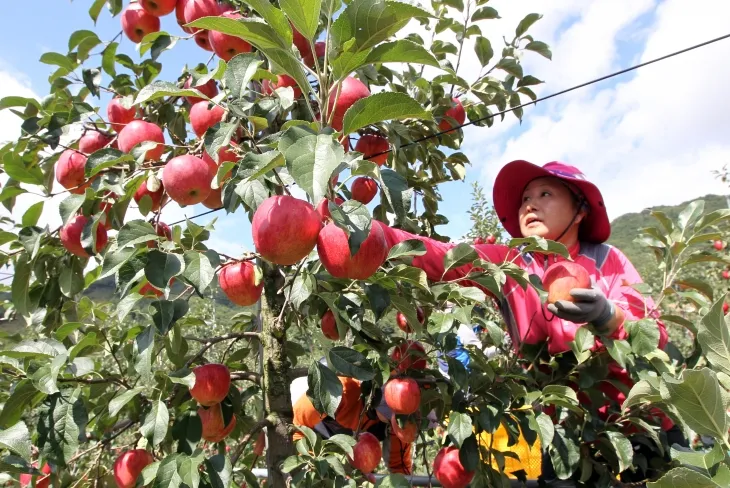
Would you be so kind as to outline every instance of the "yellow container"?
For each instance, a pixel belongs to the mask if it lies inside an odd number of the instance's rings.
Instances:
[[[505,473],[511,478],[515,479],[516,477],[510,473],[515,471],[524,470],[527,474],[527,479],[537,479],[541,473],[541,448],[539,436],[531,448],[523,436],[521,435],[516,445],[508,446],[509,438],[505,426],[501,425],[494,434],[494,438],[493,442],[489,433],[483,432],[479,435],[479,439],[480,444],[488,449],[491,443],[492,449],[502,452],[513,452],[519,457],[519,461],[511,457],[505,456]],[[499,468],[497,463],[493,456],[492,461],[492,465],[495,470]]]

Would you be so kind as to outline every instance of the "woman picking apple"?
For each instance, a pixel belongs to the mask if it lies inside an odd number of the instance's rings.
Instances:
[[[579,327],[589,327],[597,336],[595,347],[601,347],[600,338],[623,339],[628,336],[623,327],[625,320],[654,319],[660,334],[659,347],[663,348],[667,342],[667,332],[656,311],[652,299],[644,297],[631,286],[642,281],[634,267],[620,250],[605,243],[610,234],[610,224],[601,193],[576,167],[557,162],[551,162],[541,167],[518,159],[506,165],[499,173],[494,184],[493,199],[496,212],[508,233],[515,238],[537,236],[562,243],[569,250],[571,261],[557,255],[521,252],[503,245],[481,244],[473,246],[481,258],[496,263],[510,260],[531,274],[539,276],[547,288],[550,283],[551,292],[546,307],[533,287],[522,288],[515,280],[508,278],[498,305],[505,321],[514,347],[519,351],[523,345],[545,346],[551,355],[568,352]],[[444,256],[454,245],[438,241],[381,225],[389,247],[408,239],[419,239],[426,245],[427,254],[414,258],[413,265],[423,269],[431,280],[451,280],[463,277],[469,273],[471,266],[467,265],[444,273]],[[608,367],[612,378],[630,386],[632,382],[626,370],[613,361]],[[624,398],[620,390],[603,381],[600,388],[612,403],[620,405]],[[543,455],[543,476],[547,482],[555,479],[549,456]],[[666,417],[662,422],[665,432],[673,425]],[[683,437],[675,426],[678,441]],[[461,282],[469,286],[479,286],[474,283]]]

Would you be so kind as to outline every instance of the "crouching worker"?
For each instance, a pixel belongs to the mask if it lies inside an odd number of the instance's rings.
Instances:
[[[368,397],[362,395],[361,382],[353,378],[339,376],[343,391],[340,403],[335,413],[335,418],[317,411],[306,394],[307,388],[306,377],[295,380],[291,386],[293,409],[293,422],[295,426],[305,426],[312,429],[323,438],[327,439],[336,434],[354,435],[360,425],[360,432],[370,432],[382,443],[382,458],[391,473],[411,474],[413,443],[404,443],[396,435],[392,435],[391,420],[392,412],[385,402],[380,391],[376,391],[374,406],[363,412]],[[296,430],[293,437],[295,442],[304,436]]]

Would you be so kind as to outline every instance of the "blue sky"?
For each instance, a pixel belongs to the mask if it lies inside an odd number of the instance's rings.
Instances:
[[[511,115],[491,128],[469,128],[463,150],[472,161],[466,181],[441,185],[442,211],[452,222],[438,230],[457,239],[469,229],[470,181],[479,180],[489,194],[497,170],[512,159],[524,158],[539,164],[557,159],[578,166],[602,188],[611,217],[657,204],[674,204],[699,195],[727,190],[710,173],[730,160],[730,145],[725,134],[730,122],[730,109],[725,89],[730,81],[730,69],[717,61],[730,56],[730,40],[689,54],[527,109],[522,125]],[[529,53],[525,58],[526,71],[547,81],[536,90],[542,96],[610,72],[726,33],[730,7],[724,0],[697,0],[690,10],[682,0],[557,0],[547,3],[536,0],[492,0],[504,19],[481,25],[495,47],[500,46],[502,34],[510,34],[523,15],[535,11],[545,15],[530,32],[552,45],[553,62]],[[94,29],[102,40],[112,39],[120,29],[120,20],[103,11],[95,28],[87,13],[91,0],[62,1],[29,0],[4,4],[0,49],[0,98],[22,90],[43,97],[46,93],[47,77],[54,69],[37,61],[44,51],[66,52],[68,36],[77,29]],[[230,255],[251,247],[250,226],[243,212],[226,218],[221,211],[212,244]],[[164,67],[159,79],[175,80],[184,66],[208,61],[209,55],[191,41],[181,42],[160,57]],[[460,74],[473,81],[480,68],[468,43]],[[162,219],[170,221],[205,208],[166,209]],[[162,30],[182,35],[173,15],[162,18]],[[0,129],[3,135],[11,134],[17,122],[0,113]],[[119,50],[139,58],[132,44],[125,38]],[[43,215],[50,223],[56,218]]]

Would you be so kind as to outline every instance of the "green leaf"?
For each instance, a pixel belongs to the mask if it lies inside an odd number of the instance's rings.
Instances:
[[[328,134],[321,134],[317,136],[305,136],[287,148],[284,155],[289,172],[294,180],[311,198],[313,202],[318,202],[325,197],[330,179],[333,172],[339,165],[344,156],[344,148]]]
[[[3,169],[7,174],[8,176],[17,181],[17,182],[43,186],[45,182],[45,178],[41,169],[37,166],[26,166],[22,158],[11,153],[7,153],[3,159]]]
[[[613,447],[617,456],[619,465],[619,472],[622,472],[632,466],[633,460],[633,447],[630,440],[627,437],[620,433],[615,431],[611,431],[604,433]]]
[[[0,447],[1,447],[17,454],[25,460],[29,462],[31,458],[31,442],[29,430],[24,422],[18,422],[18,423],[9,428],[4,430],[0,430]]]
[[[342,385],[335,373],[319,362],[315,361],[309,368],[307,378],[309,387],[307,393],[315,409],[319,412],[327,414],[334,417],[341,400],[343,389]]]
[[[343,434],[336,434],[327,439],[326,443],[330,443],[334,444],[341,449],[343,453],[349,456],[353,456],[353,448],[356,443],[355,439],[351,436]]]
[[[76,63],[71,60],[69,56],[54,52],[46,52],[41,57],[39,61],[45,64],[53,65],[58,66],[65,69],[69,72],[73,71],[76,67]]]
[[[79,396],[81,390],[77,389],[67,397],[63,391],[51,397],[47,414],[42,416],[38,425],[39,445],[47,453],[52,453],[60,465],[66,465],[74,455],[78,449],[80,439],[86,441],[85,428],[88,421],[88,415],[83,401]]]
[[[720,388],[717,378],[716,373],[708,368],[703,368],[699,370],[684,370],[681,379],[673,378],[666,374],[663,375],[660,385],[660,391],[662,399],[675,407],[684,423],[698,434],[724,438],[728,430],[728,419],[727,410],[729,406],[726,398]]]
[[[139,394],[148,389],[144,386],[140,386],[134,388],[130,390],[126,390],[121,394],[112,399],[109,403],[109,415],[114,418],[121,410],[126,404]]]
[[[602,339],[610,356],[620,365],[625,368],[627,361],[627,356],[632,352],[630,344],[624,340],[613,340],[603,337]]]
[[[633,406],[651,403],[661,402],[662,398],[659,391],[647,380],[640,380],[633,385],[621,408],[623,411]]]
[[[250,163],[257,169],[254,173],[247,177],[248,182],[249,181],[257,179],[265,175],[269,172],[277,168],[285,165],[285,160],[283,155],[278,151],[269,151],[262,154],[252,153],[250,152],[245,155],[243,161],[244,164]]]
[[[497,64],[494,68],[500,69],[515,77],[519,79],[523,77],[523,68],[516,59],[510,58],[502,58]]]
[[[92,95],[98,97],[99,95],[99,87],[101,83],[101,71],[98,69],[82,69],[82,79],[86,87],[88,88]]]
[[[41,367],[32,375],[31,380],[36,388],[40,391],[47,394],[53,394],[59,391],[56,381],[61,368],[65,366],[68,358],[67,354],[61,354],[53,358],[54,359],[48,364],[46,364]]]
[[[426,248],[424,242],[418,239],[408,239],[393,246],[389,252],[387,259],[389,260],[403,257],[416,256],[421,256],[426,254]]]
[[[117,42],[111,42],[102,52],[102,69],[110,76],[115,77],[116,75],[115,62],[116,64],[116,55],[117,49],[119,45]]]
[[[701,217],[704,211],[704,200],[698,200],[692,202],[685,207],[680,213],[677,220],[678,227],[682,231],[695,224]]]
[[[178,473],[177,456],[168,456],[161,461],[157,469],[152,488],[179,488],[182,483],[182,479]]]
[[[548,59],[552,60],[552,53],[548,45],[541,41],[533,41],[528,43],[525,47],[525,49],[536,52],[541,55]]]
[[[491,7],[483,7],[474,12],[471,18],[471,21],[474,22],[481,20],[486,20],[497,19],[501,18],[499,15],[497,10]]]
[[[157,80],[147,85],[138,92],[133,105],[137,105],[164,97],[194,97],[201,98],[205,100],[210,100],[208,97],[195,88],[180,88],[175,84],[170,82]]]
[[[475,433],[464,439],[464,441],[459,451],[459,458],[462,465],[467,471],[476,471],[480,461],[479,447]]]
[[[242,53],[233,57],[228,63],[224,78],[226,86],[230,91],[233,98],[236,99],[242,98],[246,93],[248,84],[255,74],[263,61],[255,53]]]
[[[203,293],[208,287],[213,280],[215,275],[215,271],[208,257],[204,254],[197,251],[186,251],[184,255],[185,268],[182,276],[194,286],[198,292]]]
[[[540,437],[541,445],[547,446],[551,444],[555,433],[555,427],[551,418],[543,412],[538,413],[540,414],[529,416],[529,424],[532,429],[538,433]]]
[[[29,292],[31,271],[31,267],[27,254],[21,254],[15,264],[14,273],[11,288],[11,298],[16,310],[23,316],[28,316],[32,310],[32,300]]]
[[[386,63],[409,63],[426,65],[440,68],[438,61],[429,51],[422,46],[410,40],[403,39],[381,44],[377,46],[368,53],[363,64]]]
[[[160,401],[157,401],[152,404],[152,408],[147,415],[140,429],[140,433],[151,441],[152,445],[156,446],[163,441],[167,433],[169,421],[169,415],[168,410],[164,402]]]
[[[472,435],[472,419],[467,414],[453,411],[449,415],[448,433],[454,444],[460,447],[465,440]]]
[[[133,162],[134,158],[130,154],[126,154],[114,148],[106,148],[97,151],[90,155],[86,161],[85,170],[87,178],[89,178],[110,167],[114,166],[121,163]]]
[[[396,216],[396,222],[406,220],[412,205],[413,190],[409,187],[405,178],[397,172],[387,168],[381,168],[380,173],[380,186],[382,194],[386,197],[387,204],[391,207]]]
[[[41,239],[47,235],[45,231],[38,227],[24,227],[19,232],[17,238],[31,257],[31,260],[35,259],[40,249]],[[13,237],[17,237],[10,233],[9,233]]]
[[[78,211],[81,207],[85,201],[85,195],[70,195],[63,200],[59,205],[59,211],[63,224],[66,224]]]
[[[367,50],[390,38],[404,27],[413,18],[425,18],[434,17],[429,12],[413,5],[397,1],[371,0],[355,0],[348,5],[333,24],[330,34],[335,48],[344,46],[350,39],[354,39],[351,50],[354,52]]]
[[[171,327],[176,321],[185,316],[189,308],[188,301],[183,299],[177,299],[173,301],[167,300],[157,300],[151,304],[155,311],[153,315],[153,321],[160,335],[164,335],[168,333]]]
[[[39,201],[28,208],[22,217],[21,223],[23,227],[32,227],[36,225],[42,213],[44,206],[44,201]]]
[[[300,33],[309,41],[314,40],[317,32],[321,7],[321,0],[280,0],[279,4],[281,8],[297,30]],[[307,53],[300,53],[303,55]]]
[[[715,369],[726,374],[730,374],[730,331],[728,322],[723,310],[724,296],[716,301],[706,315],[702,317],[697,330],[697,339],[707,359]]]
[[[154,347],[155,327],[153,326],[149,326],[135,338],[134,347],[134,354],[135,358],[134,365],[136,371],[144,378],[149,378],[151,375],[151,358]]]
[[[629,336],[629,342],[634,353],[639,356],[645,356],[655,351],[659,344],[660,333],[655,320],[651,319],[644,319],[639,321],[627,322],[624,327]]]
[[[132,220],[123,225],[119,231],[117,237],[117,245],[120,249],[125,247],[147,242],[151,240],[156,240],[158,237],[152,224],[143,220]]]
[[[23,379],[16,384],[9,397],[6,401],[0,414],[0,428],[7,428],[16,424],[29,409],[36,406],[46,395],[38,391],[29,379]]]
[[[657,481],[647,483],[647,488],[722,488],[717,484],[711,479],[696,471],[685,467],[679,467],[670,470],[666,473]]]
[[[220,454],[218,454],[205,461],[212,488],[228,488],[232,480],[232,466],[227,456]]]
[[[183,272],[185,268],[183,259],[178,254],[165,253],[158,250],[152,250],[148,253],[147,260],[145,267],[145,276],[152,285],[160,289],[165,289],[173,277],[177,276]]]
[[[585,327],[579,327],[576,332],[574,341],[569,342],[570,346],[574,353],[579,364],[587,360],[591,355],[591,348],[595,342],[595,336]]]
[[[680,449],[671,446],[671,458],[678,461],[683,465],[698,468],[701,473],[709,477],[713,476],[711,470],[724,459],[721,443],[716,443],[711,450],[696,450],[688,448],[683,448],[674,444]]]
[[[478,255],[472,246],[466,243],[460,243],[448,251],[444,257],[444,275],[451,269],[455,269],[470,263],[479,258]]]
[[[478,36],[475,41],[475,46],[474,48],[482,67],[488,65],[494,54],[493,47],[492,49],[491,43],[488,39],[482,36]]]
[[[542,14],[532,13],[524,17],[518,25],[516,29],[516,37],[520,37],[524,35],[531,26],[536,22],[542,18]]]
[[[207,131],[204,136],[205,150],[216,162],[218,159],[218,153],[220,149],[229,145],[232,137],[238,127],[237,123],[222,122]]]
[[[398,120],[410,118],[433,121],[433,114],[429,111],[425,110],[422,105],[405,93],[381,92],[359,100],[350,107],[345,114],[343,121],[343,134],[349,134],[369,125],[388,120]]]
[[[107,253],[104,257],[102,265],[102,271],[98,279],[102,279],[108,276],[110,276],[119,271],[130,259],[136,255],[137,250],[133,248],[126,248],[122,249],[118,249],[114,252]]]
[[[555,426],[555,435],[552,443],[547,448],[552,461],[555,472],[558,478],[562,480],[568,479],[577,469],[581,459],[580,452],[580,448],[572,438],[566,436],[563,426]]]
[[[374,488],[410,488],[411,484],[405,476],[401,474],[390,474],[384,476],[377,481]]]
[[[375,371],[364,355],[357,351],[343,346],[336,346],[327,351],[328,364],[340,375],[351,377],[363,381],[367,381],[372,380],[375,376]]]
[[[67,297],[72,298],[83,290],[85,286],[85,281],[83,273],[83,268],[79,259],[72,259],[69,266],[62,267],[58,282],[60,290]]]
[[[359,250],[361,245],[367,238],[371,230],[371,225],[372,219],[369,212],[365,206],[359,202],[354,200],[350,200],[339,206],[333,205],[330,211],[333,223],[344,231],[348,237],[348,242],[351,256],[354,256]]]
[[[290,290],[288,296],[295,308],[299,308],[312,294],[316,289],[317,285],[316,278],[310,273],[302,270],[295,279]]]

